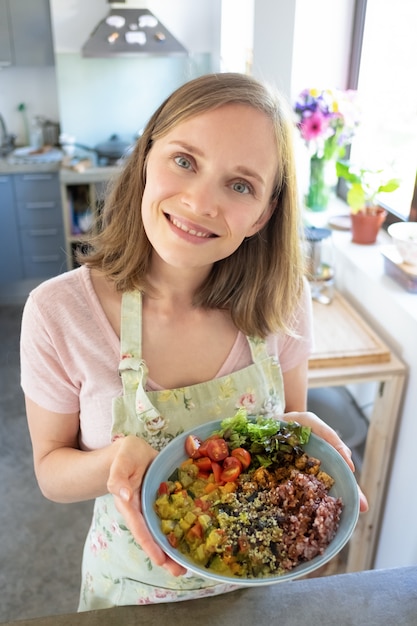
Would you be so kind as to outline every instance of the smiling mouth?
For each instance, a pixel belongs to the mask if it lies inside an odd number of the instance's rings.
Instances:
[[[166,214],[167,219],[176,227],[186,233],[200,238],[213,238],[218,236],[213,233],[208,231],[204,231],[196,230],[187,226],[187,225],[180,221],[176,218],[170,215]]]

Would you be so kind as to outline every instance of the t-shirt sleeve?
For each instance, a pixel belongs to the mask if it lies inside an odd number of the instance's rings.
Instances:
[[[21,375],[21,386],[26,396],[47,410],[60,413],[71,413],[79,411],[79,387],[73,382],[64,365],[65,360],[61,357],[62,347],[59,340],[59,326],[54,323],[53,302],[45,309],[39,307],[35,296],[31,294],[25,304],[22,319],[20,347]]]
[[[309,357],[314,347],[313,326],[313,314],[310,288],[306,279],[304,282],[304,289],[294,316],[294,322],[292,326],[293,331],[292,335],[284,334],[277,336],[276,335],[268,337],[267,341],[268,349],[271,354],[277,352],[282,372],[285,372],[297,367],[302,361]]]

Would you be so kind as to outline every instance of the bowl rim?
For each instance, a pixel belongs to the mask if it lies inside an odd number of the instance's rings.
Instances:
[[[406,243],[413,244],[417,244],[417,239],[410,239],[410,232],[414,236],[414,232],[417,238],[417,222],[396,222],[389,225],[387,229],[388,234],[394,239]]]

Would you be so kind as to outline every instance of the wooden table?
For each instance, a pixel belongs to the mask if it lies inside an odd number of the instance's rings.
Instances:
[[[345,571],[350,572],[371,569],[373,565],[382,516],[389,469],[394,447],[395,433],[398,426],[406,371],[404,364],[395,356],[380,338],[340,294],[336,293],[333,302],[329,305],[313,302],[316,347],[309,362],[309,387],[314,388],[373,382],[379,383],[369,423],[360,478],[360,484],[369,501],[369,512],[360,516],[355,532],[349,543],[347,561]]]

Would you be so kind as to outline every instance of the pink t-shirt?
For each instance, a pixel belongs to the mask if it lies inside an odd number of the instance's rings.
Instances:
[[[21,333],[21,383],[24,393],[37,404],[52,412],[69,413],[80,412],[80,444],[83,449],[96,449],[110,444],[112,398],[122,394],[122,386],[118,371],[120,356],[120,341],[107,319],[94,290],[87,267],[83,266],[48,280],[31,292],[24,308]],[[310,354],[312,346],[311,299],[307,286],[297,316],[297,337],[285,335],[270,335],[267,339],[268,354],[278,357],[283,373],[295,367]],[[240,332],[232,349],[216,376],[223,376],[252,364],[249,346],[245,336]],[[162,389],[155,381],[148,380],[148,389]]]

